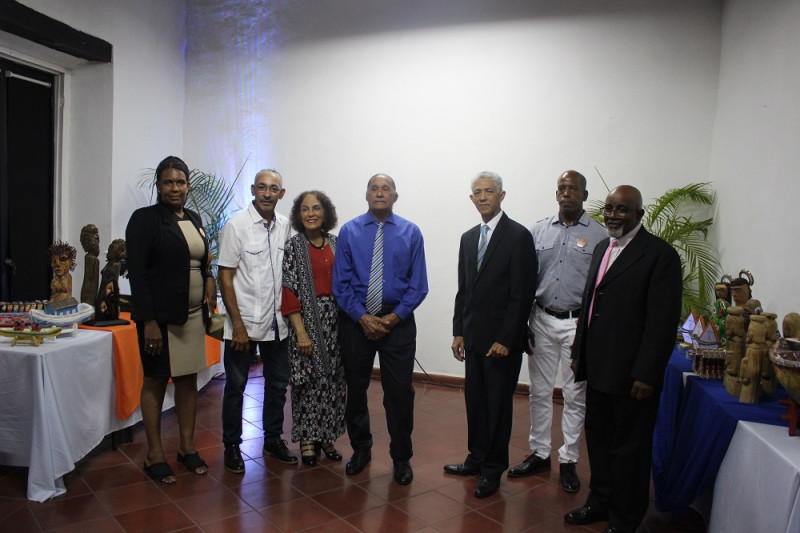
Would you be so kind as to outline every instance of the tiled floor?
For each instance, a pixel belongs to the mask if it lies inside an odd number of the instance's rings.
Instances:
[[[245,475],[227,473],[222,464],[221,425],[221,401],[224,378],[214,380],[200,393],[196,444],[210,468],[207,476],[196,476],[178,468],[175,459],[177,444],[176,418],[172,410],[164,415],[164,437],[172,468],[178,473],[177,483],[169,486],[152,483],[141,470],[145,449],[142,425],[135,426],[133,442],[113,451],[106,441],[65,478],[68,493],[42,504],[25,500],[26,469],[0,467],[0,532],[55,531],[102,533],[113,531],[257,532],[300,531],[430,532],[603,531],[605,523],[583,528],[564,524],[563,513],[582,504],[586,498],[589,473],[585,458],[577,466],[583,485],[579,494],[568,494],[558,487],[558,469],[529,478],[502,481],[501,491],[482,501],[471,496],[476,480],[445,475],[441,469],[445,463],[462,461],[466,453],[466,424],[462,390],[415,383],[414,482],[406,487],[394,484],[379,382],[373,382],[369,392],[374,438],[373,459],[365,471],[354,477],[344,475],[344,462],[336,463],[323,458],[316,467],[287,466],[261,454],[260,403],[264,389],[259,367],[253,367],[247,390],[243,452],[247,456]],[[527,455],[528,407],[526,395],[515,398],[515,420],[510,452],[513,463]],[[700,519],[692,515],[679,524],[669,524],[651,511],[640,530],[656,533],[705,531]],[[347,460],[351,452],[345,435],[336,444]],[[290,427],[290,408],[287,401],[285,429]],[[554,449],[560,444],[560,432],[554,431]],[[557,404],[555,418],[560,419],[560,408]],[[296,453],[298,444],[289,444]]]

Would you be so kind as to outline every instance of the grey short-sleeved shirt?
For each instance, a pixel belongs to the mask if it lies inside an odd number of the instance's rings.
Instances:
[[[534,240],[539,267],[536,300],[540,305],[556,311],[568,311],[580,308],[583,290],[595,245],[608,236],[605,227],[593,219],[584,211],[577,223],[570,226],[563,225],[557,214],[537,222],[531,230]]]

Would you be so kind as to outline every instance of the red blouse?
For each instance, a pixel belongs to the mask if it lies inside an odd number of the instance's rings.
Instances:
[[[328,243],[322,248],[318,248],[314,247],[309,244],[309,251],[312,273],[317,296],[332,295],[332,272],[334,256]],[[301,306],[299,301],[295,294],[287,288],[283,286],[281,307],[283,316],[287,316],[293,313],[301,311]]]

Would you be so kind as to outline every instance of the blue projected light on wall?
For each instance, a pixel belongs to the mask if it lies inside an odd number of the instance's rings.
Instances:
[[[192,166],[216,173],[231,181],[243,166],[242,174],[236,187],[239,208],[251,200],[249,187],[258,169],[275,166],[273,135],[269,120],[274,103],[270,94],[270,88],[274,82],[272,68],[277,60],[276,51],[280,42],[275,13],[284,2],[260,0],[245,2],[234,0],[188,0],[186,14],[186,90],[185,145],[192,155]]]

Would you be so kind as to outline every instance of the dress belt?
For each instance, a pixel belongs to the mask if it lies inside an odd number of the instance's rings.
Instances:
[[[582,310],[581,308],[574,309],[569,311],[557,311],[543,306],[537,302],[535,304],[548,314],[557,318],[560,319],[579,318]]]

